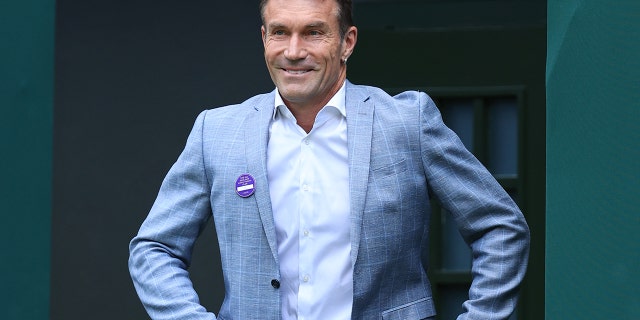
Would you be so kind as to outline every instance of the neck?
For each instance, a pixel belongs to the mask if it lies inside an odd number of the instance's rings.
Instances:
[[[303,105],[295,103],[290,102],[285,100],[285,104],[290,111],[296,119],[296,123],[308,133],[310,132],[313,126],[316,117],[319,112],[330,99],[330,96],[327,100],[320,104],[312,105]]]

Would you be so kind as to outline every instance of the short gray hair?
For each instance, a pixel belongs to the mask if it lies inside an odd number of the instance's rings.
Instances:
[[[337,2],[339,7],[338,18],[339,23],[340,27],[340,31],[341,37],[344,37],[351,26],[354,26],[353,19],[353,7],[352,0],[332,0]],[[266,5],[269,0],[260,0],[259,8],[260,10],[260,14],[262,21],[263,26],[264,24],[264,12]]]

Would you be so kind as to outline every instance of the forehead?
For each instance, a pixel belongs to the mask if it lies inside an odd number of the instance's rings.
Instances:
[[[282,24],[297,23],[295,22],[305,23],[309,21],[324,21],[328,23],[338,22],[338,18],[339,8],[336,0],[268,0],[264,8],[263,17],[265,25],[269,25],[273,23]]]

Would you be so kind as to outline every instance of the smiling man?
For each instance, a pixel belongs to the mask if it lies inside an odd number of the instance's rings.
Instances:
[[[357,38],[357,29],[349,22],[346,28],[341,26],[339,18],[342,12],[347,10],[339,7],[335,1],[320,1],[316,4],[311,4],[307,1],[273,0],[262,6],[262,15],[264,22],[261,30],[265,51],[265,59],[272,79],[286,105],[296,118],[300,126],[307,132],[311,131],[316,115],[343,85],[346,79],[346,61],[353,51]]]
[[[203,111],[196,120],[184,150],[167,175],[151,211],[130,246],[129,268],[138,294],[152,319],[255,319],[429,319],[435,316],[430,285],[420,254],[427,245],[431,195],[435,196],[452,216],[473,253],[473,283],[459,319],[507,319],[515,307],[518,288],[525,273],[528,254],[529,230],[521,212],[488,171],[466,150],[458,138],[444,124],[432,100],[424,93],[408,92],[392,97],[378,88],[355,85],[346,80],[347,61],[356,46],[358,32],[351,19],[351,1],[331,0],[263,0],[260,4],[265,61],[276,89],[269,93],[257,95],[240,104]],[[225,298],[220,310],[214,313],[201,306],[188,274],[192,248],[204,225],[212,216],[216,227],[225,284]]]

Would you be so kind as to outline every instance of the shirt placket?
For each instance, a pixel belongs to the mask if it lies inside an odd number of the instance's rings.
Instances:
[[[299,217],[300,221],[299,238],[299,280],[298,305],[298,320],[307,319],[306,315],[310,315],[310,307],[312,300],[312,287],[314,280],[314,276],[312,272],[314,256],[312,226],[315,207],[313,198],[314,190],[315,172],[312,164],[313,154],[311,134],[307,134],[302,140],[300,144],[301,151],[300,168],[300,206]]]

